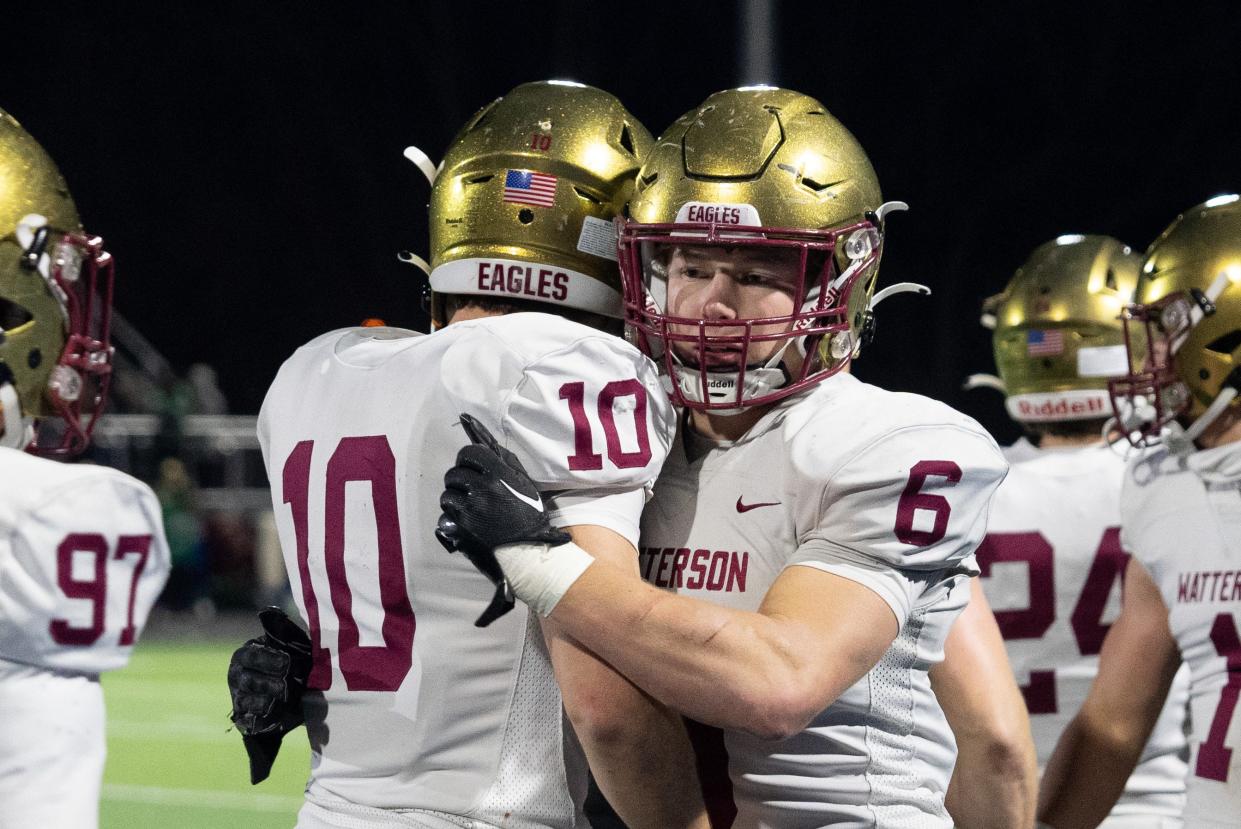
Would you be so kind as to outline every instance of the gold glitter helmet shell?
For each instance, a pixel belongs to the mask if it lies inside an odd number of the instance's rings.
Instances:
[[[642,167],[620,239],[627,322],[636,344],[665,367],[674,400],[680,405],[725,414],[781,399],[840,370],[856,355],[871,324],[870,312],[882,249],[885,212],[906,205],[883,202],[877,177],[864,151],[852,134],[815,99],[794,91],[770,87],[746,87],[715,93],[666,129]],[[757,331],[754,320],[712,321],[673,317],[667,307],[666,261],[671,251],[691,240],[694,245],[795,250],[800,256],[802,275],[790,316],[764,321],[764,331],[774,322],[785,325],[778,335]],[[767,364],[720,371],[687,364],[673,348],[737,348],[748,354],[751,342],[783,341]],[[809,354],[797,376],[790,375],[780,362],[789,345]]]
[[[1,444],[51,455],[76,453],[84,449],[106,399],[113,351],[107,334],[111,313],[112,261],[99,238],[84,234],[73,199],[58,168],[41,146],[13,117],[0,110],[0,403],[3,407]]]
[[[433,184],[430,205],[432,317],[437,327],[446,323],[441,294],[469,294],[504,299],[532,300],[619,318],[622,312],[615,246],[615,217],[621,214],[631,193],[638,166],[654,142],[649,132],[614,96],[594,87],[563,81],[526,82],[479,110],[453,139]]]
[[[1149,247],[1141,267],[1134,304],[1125,310],[1125,324],[1131,369],[1127,376],[1111,383],[1113,403],[1118,421],[1132,442],[1141,446],[1168,441],[1177,450],[1192,450],[1192,441],[1228,407],[1237,405],[1235,398],[1241,386],[1241,199],[1236,195],[1217,196],[1180,214]]]
[[[1105,235],[1062,235],[1037,247],[1011,278],[1004,291],[984,302],[984,318],[993,317],[993,350],[997,369],[1005,390],[1008,412],[1014,420],[1027,423],[1104,419],[1111,415],[1107,381],[1128,371],[1120,312],[1133,298],[1142,257],[1123,242]]]

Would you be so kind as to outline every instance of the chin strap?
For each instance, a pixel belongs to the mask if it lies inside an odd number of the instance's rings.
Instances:
[[[426,153],[412,145],[405,148],[402,155],[416,166],[426,178],[433,187],[442,167],[442,163],[437,167]],[[398,262],[416,267],[429,277],[431,268],[425,259],[407,250],[403,250],[397,253]]]
[[[737,372],[706,372],[707,400],[702,399],[702,377],[699,371],[683,364],[674,352],[673,356],[675,377],[667,379],[675,383],[684,398],[697,402],[722,402],[737,399]],[[740,399],[742,404],[748,399],[765,395],[785,385],[789,380],[789,375],[779,364],[789,343],[784,345],[761,367],[747,369]],[[743,404],[736,408],[713,410],[711,413],[725,416],[738,414],[744,411]],[[713,390],[717,390],[721,401],[714,400]]]
[[[971,390],[983,388],[993,389],[1001,393],[1006,395],[1007,391],[1005,383],[999,376],[986,373],[976,373],[968,376],[965,381],[962,387],[963,390]]]
[[[431,270],[427,261],[423,258],[407,250],[404,250],[397,253],[397,258],[401,263],[413,266],[422,271],[429,279]]]
[[[28,446],[33,437],[33,428],[24,423],[21,413],[21,408],[15,387],[11,381],[0,382],[0,422],[3,426],[3,432],[0,436],[0,446],[21,450]]]
[[[1224,412],[1237,396],[1237,389],[1230,387],[1224,387],[1203,414],[1194,421],[1188,428],[1184,428],[1174,421],[1167,425],[1160,440],[1175,454],[1181,456],[1188,455],[1198,448],[1193,444],[1213,422]]]
[[[419,169],[427,179],[430,185],[434,185],[439,173],[442,168],[442,163],[438,167],[433,163],[428,155],[415,146],[412,145],[405,148],[403,155]]]
[[[868,306],[868,310],[873,310],[879,303],[892,296],[903,293],[915,293],[925,297],[932,294],[930,287],[918,283],[906,282],[892,284],[874,294]]]
[[[908,203],[901,201],[889,201],[883,203],[876,209],[875,214],[878,221],[883,222],[887,215],[894,212],[904,212],[909,210]]]

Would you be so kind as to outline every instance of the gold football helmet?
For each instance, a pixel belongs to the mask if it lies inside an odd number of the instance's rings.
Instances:
[[[0,404],[3,429],[0,444],[50,454],[71,454],[83,450],[107,396],[113,353],[109,338],[113,269],[112,257],[103,250],[102,240],[84,233],[72,198],[57,167],[40,145],[9,115],[0,110]]]
[[[1236,194],[1213,198],[1184,212],[1151,244],[1141,268],[1134,305],[1125,310],[1125,324],[1131,369],[1127,377],[1112,382],[1112,397],[1118,420],[1134,444],[1147,445],[1163,440],[1179,451],[1192,449],[1192,443],[1228,406],[1233,406],[1241,384],[1241,202]]]
[[[884,235],[884,214],[905,204],[883,202],[877,177],[863,149],[851,133],[816,100],[799,92],[771,87],[747,87],[715,93],[664,131],[639,173],[629,220],[621,230],[621,266],[624,282],[626,321],[638,346],[665,366],[678,405],[725,414],[779,400],[842,369],[856,355],[872,323],[871,314]],[[706,320],[673,317],[667,307],[667,259],[690,239],[694,246],[750,247],[800,256],[801,281],[795,288],[792,315],[764,319],[759,327],[750,319]],[[748,355],[750,344],[766,340],[781,343],[770,360],[721,370],[687,364],[670,346],[677,343],[699,352],[732,348]],[[781,363],[790,344],[808,356],[794,375]]]
[[[523,84],[479,110],[454,138],[433,181],[430,209],[432,316],[437,327],[446,323],[441,294],[464,294],[541,302],[618,318],[622,317],[614,219],[621,214],[632,190],[634,175],[653,142],[651,135],[614,96],[595,88],[563,80]]]
[[[1133,298],[1142,257],[1118,240],[1103,235],[1063,235],[1036,248],[1011,278],[1004,291],[984,302],[984,319],[994,325],[993,341],[994,357],[1007,399],[1007,409],[1012,419],[1025,423],[1104,419],[1111,415],[1107,381],[1128,371],[1120,312]]]

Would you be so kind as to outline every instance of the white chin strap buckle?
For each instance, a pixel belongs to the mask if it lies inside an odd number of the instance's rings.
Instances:
[[[25,423],[21,415],[20,403],[14,386],[10,383],[2,383],[0,387],[0,422],[3,426],[3,434],[0,434],[0,446],[18,450],[25,449],[33,438],[33,427]]]
[[[981,373],[969,375],[962,386],[963,390],[971,390],[983,388],[989,388],[998,391],[1002,394],[1007,394],[1006,386],[1001,378],[993,374]]]
[[[890,201],[882,203],[875,211],[875,216],[881,223],[888,214],[895,212],[904,212],[909,210],[909,205],[902,201]]]
[[[413,266],[419,269],[429,278],[431,271],[429,264],[425,259],[409,251],[406,250],[398,252],[397,257],[400,262],[404,264]]]
[[[430,185],[434,185],[436,179],[442,167],[442,163],[437,167],[431,160],[429,156],[417,147],[412,145],[405,148],[403,156],[415,165],[423,174],[427,179]]]
[[[881,302],[892,296],[903,293],[915,293],[922,296],[927,296],[931,295],[931,289],[927,286],[918,283],[908,282],[904,282],[891,285],[874,294],[867,309],[872,310]]]

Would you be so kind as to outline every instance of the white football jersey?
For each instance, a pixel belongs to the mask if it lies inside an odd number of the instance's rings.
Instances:
[[[259,435],[269,475],[278,530],[296,601],[312,638],[314,663],[304,704],[313,757],[307,798],[319,807],[350,804],[375,809],[436,811],[516,828],[579,826],[586,770],[563,718],[561,701],[537,619],[521,604],[485,629],[473,624],[492,597],[493,587],[462,555],[449,555],[434,537],[444,474],[468,439],[458,420],[462,412],[478,417],[553,499],[558,526],[592,524],[612,528],[636,544],[641,508],[670,443],[675,420],[651,362],[622,340],[549,314],[521,313],[454,324],[429,336],[396,329],[362,328],[331,332],[302,347],[283,365],[266,398],[259,420]]]
[[[125,666],[152,606],[163,588],[170,570],[170,556],[164,533],[160,505],[147,485],[121,472],[101,466],[61,463],[0,447],[0,659],[60,671],[95,674]]]
[[[1122,578],[1129,557],[1120,544],[1120,495],[1126,461],[1106,446],[1039,450],[1028,460],[1014,464],[993,501],[987,536],[977,553],[983,587],[1005,640],[1008,654],[1028,707],[1040,768],[1046,764],[1062,732],[1081,707],[1097,674],[1099,653],[1107,631],[1119,612]],[[1112,815],[1180,816],[1184,806],[1188,748],[1185,735],[1188,695],[1188,672],[1179,672],[1151,738]]]
[[[1008,446],[1002,447],[1001,451],[1007,462],[1011,465],[1036,457],[1040,451],[1027,437],[1022,436]]]
[[[1170,629],[1191,672],[1190,702],[1192,727],[1185,826],[1237,826],[1241,818],[1241,712],[1237,712],[1241,683],[1241,443],[1235,443],[1179,458],[1162,449],[1128,466],[1122,496],[1122,541],[1154,579],[1168,609]]]
[[[826,825],[950,827],[943,801],[955,760],[955,741],[929,684],[928,669],[941,659],[947,630],[968,600],[974,550],[985,533],[988,501],[1007,468],[994,441],[972,420],[928,398],[882,390],[842,373],[777,406],[740,440],[730,444],[706,444],[683,426],[656,486],[656,496],[642,516],[642,576],[657,586],[734,608],[756,611],[772,583],[789,566],[808,566],[848,578],[869,587],[889,604],[901,625],[896,641],[875,667],[797,735],[782,741],[765,741],[742,733],[725,732],[721,744],[728,757],[700,757],[704,768],[728,766],[732,803],[720,803],[721,781],[704,780],[713,812],[724,817],[735,807],[737,829],[822,827]]]

